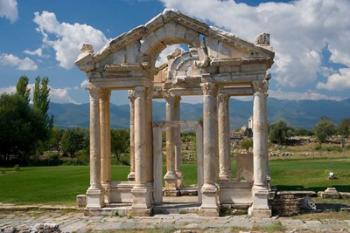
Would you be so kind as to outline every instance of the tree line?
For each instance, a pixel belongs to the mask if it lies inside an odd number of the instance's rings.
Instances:
[[[29,79],[25,76],[21,76],[18,81],[16,87],[16,92],[12,94],[4,94],[0,95],[0,166],[27,165],[56,165],[64,163],[69,164],[87,164],[89,159],[89,134],[88,129],[75,128],[65,129],[61,129],[54,127],[54,117],[48,114],[50,102],[49,94],[50,96],[49,79],[46,77],[36,77],[32,94],[29,85]],[[115,163],[128,164],[129,142],[129,132],[126,130],[119,130],[111,129],[111,149]]]
[[[343,148],[345,145],[345,140],[349,137],[350,133],[350,118],[345,118],[337,125],[330,120],[329,118],[325,117],[321,117],[319,121],[315,124],[314,128],[310,130],[304,129],[293,128],[283,121],[279,121],[274,123],[269,126],[269,138],[271,142],[277,144],[281,145],[290,144],[291,142],[290,138],[294,136],[312,136],[316,139],[319,144],[325,143],[333,137],[331,136],[337,136],[340,138],[340,142]]]

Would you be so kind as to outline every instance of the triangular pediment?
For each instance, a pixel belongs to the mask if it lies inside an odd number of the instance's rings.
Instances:
[[[268,49],[257,46],[255,44],[239,38],[231,33],[226,32],[220,29],[206,24],[198,20],[188,16],[178,11],[171,9],[165,9],[164,11],[153,18],[145,24],[137,27],[111,40],[105,47],[95,54],[95,58],[99,60],[111,53],[115,52],[120,49],[135,41],[139,41],[143,42],[142,39],[146,37],[146,36],[155,32],[159,29],[169,24],[174,23],[178,24],[188,29],[207,37],[213,37],[223,41],[234,46],[251,50],[254,50],[267,56],[268,57],[273,57],[274,52]]]

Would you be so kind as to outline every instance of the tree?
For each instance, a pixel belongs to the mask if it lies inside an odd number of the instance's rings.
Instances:
[[[61,139],[61,148],[64,155],[68,155],[72,157],[79,151],[87,147],[88,143],[87,136],[87,132],[82,129],[76,128],[74,129],[69,129],[65,130]]]
[[[21,76],[18,81],[16,87],[16,94],[23,97],[26,101],[28,104],[30,100],[30,89],[28,89],[28,83],[29,81],[27,77],[25,76]]]
[[[349,137],[350,133],[350,118],[346,118],[342,120],[338,126],[338,130],[337,128],[338,134],[342,137],[341,144],[342,142],[342,147],[346,146],[345,145],[345,139]]]
[[[50,101],[49,97],[50,89],[48,85],[49,81],[50,80],[46,77],[43,78],[37,77],[35,81],[33,97],[33,109],[41,113],[45,121],[46,126],[48,130],[49,131],[53,126],[53,116],[49,117],[48,112]]]
[[[61,150],[60,143],[61,145],[61,141],[64,131],[64,130],[54,127],[51,130],[49,139],[47,143],[47,149],[50,150],[60,151]]]
[[[275,143],[280,145],[288,143],[287,142],[287,140],[290,135],[292,130],[291,129],[284,121],[279,121],[275,123],[271,125],[270,124],[269,133],[270,142]]]
[[[27,101],[23,96],[15,94],[11,95],[4,94],[0,96],[0,156],[3,163],[9,165],[18,163],[23,165],[28,164],[29,158],[33,153],[40,140],[44,139],[46,135],[46,130],[43,123],[43,119],[40,114],[32,109]]]
[[[129,142],[129,132],[126,130],[111,130],[111,150],[113,154],[115,154],[116,157],[119,162],[123,162],[121,159],[121,155],[128,152],[129,150],[130,143]]]
[[[244,139],[240,141],[240,146],[241,148],[246,150],[247,151],[251,148],[253,147],[253,140],[250,138],[244,138]]]
[[[319,143],[323,143],[326,142],[329,137],[333,135],[336,131],[335,126],[329,119],[325,117],[321,117],[320,121],[315,125],[314,129],[314,133]]]

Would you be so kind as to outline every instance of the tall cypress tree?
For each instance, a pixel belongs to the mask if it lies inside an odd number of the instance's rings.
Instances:
[[[16,94],[23,97],[29,105],[30,97],[30,89],[28,87],[29,78],[25,76],[21,76],[18,81],[16,87]]]
[[[53,122],[53,118],[48,116],[48,112],[50,100],[49,97],[50,89],[48,85],[49,81],[50,80],[46,77],[43,78],[37,77],[35,81],[33,99],[33,107],[36,111],[40,112],[44,120],[44,122],[47,128],[51,130]]]

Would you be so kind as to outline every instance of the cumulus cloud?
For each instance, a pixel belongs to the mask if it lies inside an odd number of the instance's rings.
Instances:
[[[16,21],[18,17],[17,1],[15,0],[0,0],[0,17],[2,17],[6,18],[12,22],[12,23]]]
[[[37,70],[38,67],[36,63],[31,59],[27,57],[26,57],[22,59],[12,54],[8,54],[5,53],[1,54],[0,55],[0,64],[4,66],[10,66],[14,67],[19,70],[26,71],[30,71]]]
[[[349,89],[350,87],[350,68],[343,68],[339,70],[340,71],[329,76],[326,82],[320,82],[317,84],[317,88],[319,89],[332,90],[342,90]]]
[[[69,93],[70,88],[55,88],[51,86],[49,86],[50,90],[50,100],[51,102],[60,103],[70,103],[79,104],[78,102],[74,100]],[[0,95],[5,93],[10,94],[12,94],[16,92],[16,87],[14,86],[8,86],[10,87],[6,87],[0,88]],[[31,98],[34,91],[34,84],[28,84],[28,86],[31,91]]]
[[[156,62],[156,66],[159,66],[167,62],[168,61],[167,56],[174,52],[177,49],[183,50],[183,49],[180,44],[173,44],[175,45],[171,45],[167,46],[164,50],[162,50],[158,57]]]
[[[232,0],[228,1],[208,0],[189,0],[185,1],[179,0],[161,0],[166,7],[178,9],[186,14],[211,23],[230,31],[240,37],[250,41],[254,41],[256,35],[263,31],[271,33],[272,46],[275,48],[276,53],[275,64],[272,69],[273,76],[279,87],[302,87],[317,81],[318,74],[322,72],[321,67],[322,50],[327,46],[331,54],[330,58],[331,62],[340,63],[350,67],[350,48],[348,41],[350,37],[350,1],[346,0],[328,1],[330,0],[298,0],[285,3],[280,3],[272,2],[262,3],[257,6],[250,6],[244,3],[237,3]]]
[[[81,46],[85,43],[92,44],[95,50],[96,51],[103,47],[107,42],[108,40],[102,32],[88,25],[76,23],[72,24],[64,22],[59,22],[56,17],[55,13],[45,11],[41,12],[35,12],[34,17],[34,21],[37,25],[37,30],[41,33],[43,37],[43,44],[54,49],[56,55],[56,59],[61,67],[68,69],[72,68],[74,66],[74,62],[79,54]]]
[[[43,53],[42,48],[39,48],[35,50],[24,50],[23,52],[29,55],[41,57],[43,56]]]

